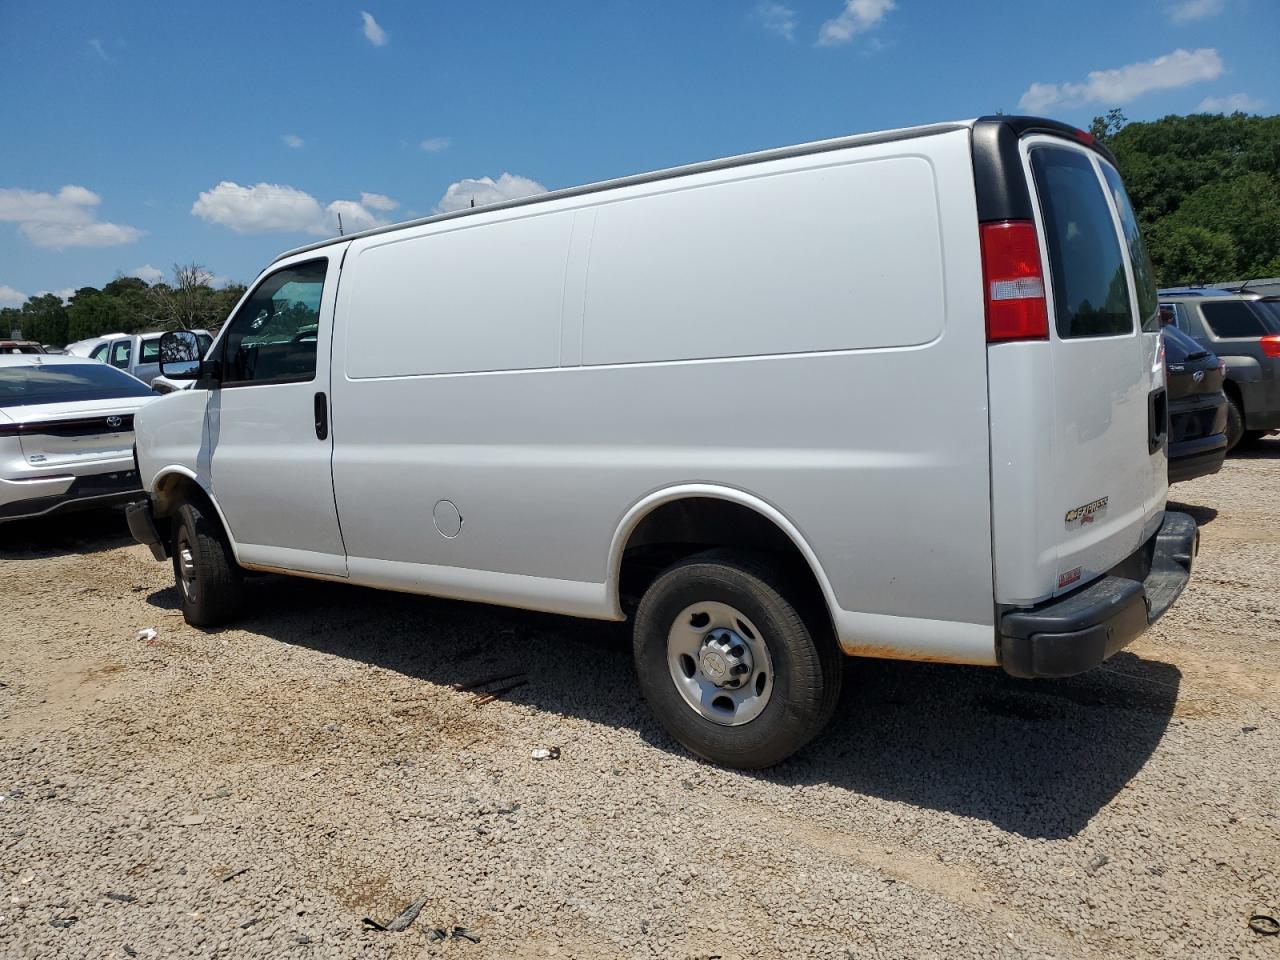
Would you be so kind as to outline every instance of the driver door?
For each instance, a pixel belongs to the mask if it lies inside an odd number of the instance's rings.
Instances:
[[[209,468],[212,490],[238,546],[240,561],[251,565],[331,576],[346,576],[346,562],[333,493],[328,409],[331,327],[343,245],[295,258],[264,276],[231,317],[210,357],[219,363],[219,385],[208,393]]]

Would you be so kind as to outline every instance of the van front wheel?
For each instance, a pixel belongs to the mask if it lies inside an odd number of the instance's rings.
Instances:
[[[807,744],[828,723],[839,695],[842,660],[824,618],[814,615],[807,621],[788,598],[787,580],[773,565],[751,556],[717,553],[694,556],[667,569],[646,591],[637,610],[634,634],[634,654],[639,683],[652,709],[669,733],[692,752],[717,764],[755,770],[776,764]]]
[[[237,617],[242,604],[242,573],[216,518],[207,517],[202,506],[187,501],[177,508],[174,527],[173,565],[184,618],[188,624],[202,628],[220,625]]]

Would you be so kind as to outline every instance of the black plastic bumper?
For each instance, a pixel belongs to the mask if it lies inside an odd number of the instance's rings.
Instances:
[[[165,560],[168,556],[164,542],[157,529],[149,500],[127,504],[126,517],[131,534],[140,543],[149,547],[154,558],[159,561]]]
[[[1227,442],[1224,433],[1213,436],[1184,441],[1170,445],[1168,459],[1168,478],[1170,483],[1180,482],[1219,472],[1223,464],[1227,450]]]
[[[46,516],[50,514],[118,506],[136,498],[142,489],[136,471],[123,470],[105,474],[99,474],[76,478],[66,492],[56,495],[15,501],[0,507],[0,520],[23,519]]]
[[[1111,573],[1075,592],[1032,608],[1008,611],[1001,617],[999,644],[1001,667],[1011,675],[1028,678],[1064,677],[1079,674],[1099,664],[1132,642],[1163,614],[1179,596],[1188,581],[1200,538],[1195,521],[1185,513],[1166,512],[1163,523],[1156,535],[1122,563]]]

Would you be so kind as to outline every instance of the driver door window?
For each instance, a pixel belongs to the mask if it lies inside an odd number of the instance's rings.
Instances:
[[[240,308],[230,322],[222,351],[222,383],[223,387],[256,384],[306,382],[314,379],[316,372],[317,331],[327,260],[318,260],[285,268],[267,277]]]
[[[110,363],[117,368],[127,370],[130,362],[132,344],[130,340],[122,340],[114,344],[111,350],[111,358]]]

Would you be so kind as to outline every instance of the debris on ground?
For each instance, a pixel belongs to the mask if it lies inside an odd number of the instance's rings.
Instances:
[[[219,877],[219,881],[225,883],[249,871],[252,867],[246,866],[231,871]]]
[[[466,927],[454,926],[451,931],[440,927],[431,929],[428,933],[428,938],[433,942],[437,943],[452,939],[465,939],[472,943],[480,943],[480,938],[472,933]]]
[[[515,689],[525,686],[528,682],[527,675],[522,673],[507,673],[489,676],[470,681],[451,684],[454,690],[470,693],[475,706],[482,706],[491,702]]]
[[[1274,936],[1280,933],[1280,922],[1276,918],[1266,914],[1259,913],[1250,917],[1248,923],[1250,929],[1259,934],[1265,936]]]
[[[154,643],[158,635],[157,629],[148,627],[136,630],[135,639],[139,641],[144,641],[149,644]]]
[[[427,902],[428,897],[424,896],[407,905],[401,913],[386,925],[385,929],[389,932],[399,932],[408,928],[416,919]]]
[[[536,747],[531,753],[532,760],[555,760],[560,758],[560,748],[557,746]]]
[[[49,925],[56,928],[65,929],[69,928],[80,919],[76,916],[69,917],[52,919]]]
[[[110,891],[104,894],[109,899],[125,903],[133,903],[137,901],[137,897],[130,894]]]

